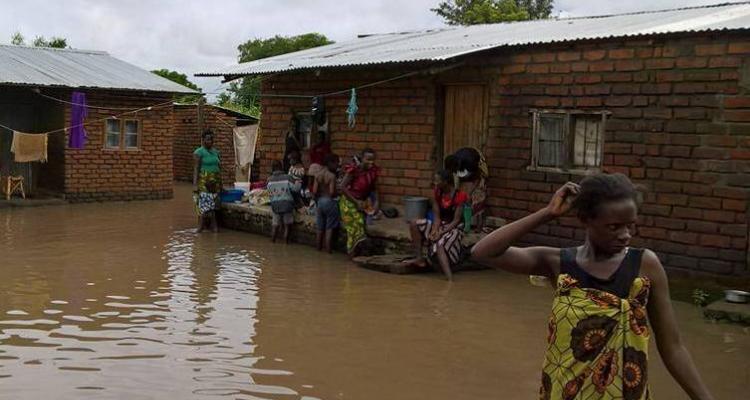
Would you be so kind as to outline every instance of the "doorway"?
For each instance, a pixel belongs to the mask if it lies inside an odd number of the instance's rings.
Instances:
[[[483,84],[449,84],[444,86],[444,90],[442,154],[443,158],[461,148],[466,147],[474,147],[483,152],[487,137],[487,86]]]

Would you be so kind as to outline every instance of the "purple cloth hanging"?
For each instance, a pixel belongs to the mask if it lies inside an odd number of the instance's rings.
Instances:
[[[71,100],[71,127],[69,134],[69,140],[68,147],[75,149],[82,149],[86,141],[87,135],[83,125],[87,116],[88,112],[86,105],[86,97],[84,93],[78,92],[73,92]]]

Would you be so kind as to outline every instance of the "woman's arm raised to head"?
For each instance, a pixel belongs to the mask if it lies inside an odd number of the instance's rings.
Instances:
[[[652,284],[648,307],[648,313],[649,321],[654,331],[657,347],[663,361],[670,373],[692,400],[710,400],[714,399],[703,382],[689,353],[682,342],[671,303],[667,278],[664,268],[656,255],[648,249],[644,254],[641,266],[642,272],[650,279]]]
[[[538,227],[568,212],[571,208],[573,199],[578,195],[579,186],[573,183],[567,183],[556,192],[547,207],[496,230],[478,242],[472,249],[472,259],[482,264],[514,273],[549,276],[555,276],[559,271],[559,249],[548,247],[532,247],[524,248],[512,247],[513,244]]]

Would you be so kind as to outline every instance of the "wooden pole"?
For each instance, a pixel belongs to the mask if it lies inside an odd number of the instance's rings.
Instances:
[[[202,96],[198,99],[197,108],[197,113],[199,132],[201,139],[204,131],[204,123],[203,106],[205,102],[205,98]]]

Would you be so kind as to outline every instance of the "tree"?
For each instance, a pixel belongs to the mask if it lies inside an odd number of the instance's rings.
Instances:
[[[525,9],[529,14],[529,19],[545,19],[549,18],[552,12],[554,0],[516,0],[517,4],[521,7]]]
[[[444,18],[449,25],[469,25],[528,20],[549,18],[552,10],[553,0],[449,0],[440,2],[436,8],[430,10]]]
[[[19,32],[15,32],[12,37],[11,40],[11,44],[13,45],[20,46],[25,44],[25,39],[23,35]]]
[[[174,71],[166,69],[160,69],[158,70],[152,70],[151,72],[162,77],[184,86],[195,90],[200,91],[199,87],[195,84],[189,81],[187,75]]]
[[[31,44],[35,47],[62,48],[68,48],[67,40],[65,38],[57,37],[52,37],[48,40],[43,36],[37,36]],[[19,32],[15,32],[11,39],[11,44],[14,45],[21,46],[25,45],[25,37]]]
[[[189,81],[187,75],[174,71],[166,69],[160,69],[158,70],[151,70],[152,73],[174,82],[189,88],[201,92],[200,88],[195,84],[193,82]],[[198,95],[183,95],[175,97],[175,101],[181,103],[187,103],[191,104],[196,103],[200,96]]]
[[[36,47],[61,48],[66,48],[68,47],[66,38],[55,37],[51,37],[48,41],[44,36],[39,36],[34,39],[33,46]]]
[[[238,46],[240,63],[252,61],[307,49],[333,43],[324,35],[317,33],[309,33],[301,35],[288,37],[278,35],[267,39],[252,39]],[[219,105],[255,115],[259,115],[259,99],[257,95],[260,91],[260,77],[246,77],[237,82],[232,82],[226,93],[221,94],[216,98]]]

